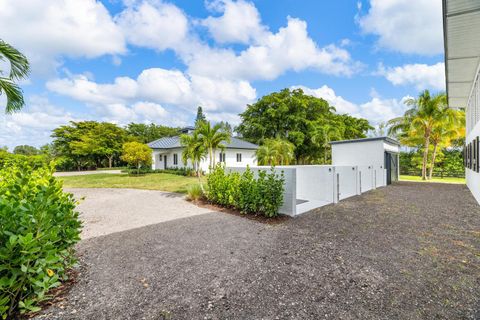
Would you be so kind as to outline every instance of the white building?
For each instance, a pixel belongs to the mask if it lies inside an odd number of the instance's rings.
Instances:
[[[357,166],[360,168],[365,167],[376,170],[375,172],[384,173],[375,178],[384,180],[387,185],[394,181],[398,181],[399,173],[399,161],[400,143],[392,138],[386,137],[375,137],[369,138],[337,141],[331,142],[332,152],[332,166]]]
[[[480,106],[480,0],[443,0],[444,39],[445,51],[446,84],[449,107],[454,108],[466,108],[466,143],[464,155],[467,185],[479,203],[480,201],[480,170],[479,166]]]
[[[191,162],[183,163],[182,156],[183,148],[180,142],[180,136],[164,137],[147,144],[153,150],[152,155],[153,160],[152,165],[152,169],[161,170],[175,168],[193,167]],[[255,153],[259,146],[238,138],[232,137],[230,143],[225,143],[225,150],[215,150],[215,163],[223,162],[227,167],[237,167],[256,166],[257,164]],[[208,155],[200,162],[200,167],[202,171],[207,172],[209,167],[210,159]],[[180,134],[186,134],[190,133],[195,129],[192,127],[188,127],[181,130]]]

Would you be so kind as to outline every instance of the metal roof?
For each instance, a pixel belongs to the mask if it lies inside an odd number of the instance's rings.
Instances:
[[[176,136],[172,137],[165,137],[154,141],[147,144],[150,148],[155,149],[165,149],[182,148],[180,141],[180,136]],[[232,137],[230,143],[227,143],[226,146],[227,149],[258,149],[257,145],[238,138]]]
[[[473,88],[480,63],[480,0],[443,0],[443,12],[445,59],[446,84],[449,106],[453,108],[466,108]]]
[[[389,137],[383,136],[385,137],[376,137],[364,138],[347,140],[333,141],[329,143],[332,144],[336,144],[353,143],[364,142],[373,141],[377,141],[382,140],[387,142],[393,144],[400,146],[400,143],[396,140]]]

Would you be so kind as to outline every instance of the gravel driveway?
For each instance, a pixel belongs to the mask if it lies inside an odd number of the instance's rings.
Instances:
[[[102,174],[120,174],[122,173],[121,170],[91,170],[89,171],[77,171],[59,172],[55,172],[53,175],[57,177],[66,176],[76,176],[83,175]]]
[[[278,225],[269,225],[224,213],[202,214],[85,240],[80,243],[81,267],[77,282],[63,300],[53,305],[37,318],[60,319],[479,319],[480,285],[480,208],[464,185],[456,185],[403,182],[322,208]]]
[[[95,188],[88,188],[68,189],[64,191],[73,193],[76,199],[81,199],[80,204],[77,208],[84,223],[84,227],[82,231],[82,239],[100,236],[168,221],[211,212],[211,210],[200,208],[184,200],[184,195],[150,190]]]

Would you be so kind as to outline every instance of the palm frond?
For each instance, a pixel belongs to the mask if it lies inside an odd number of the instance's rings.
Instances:
[[[14,79],[18,80],[24,78],[29,74],[30,68],[29,63],[26,57],[16,49],[2,40],[0,40],[0,55],[4,56],[9,62],[11,66],[9,78],[13,80]]]
[[[7,78],[0,78],[0,94],[4,93],[7,98],[6,113],[10,114],[21,109],[25,105],[23,96],[22,91],[19,86]]]

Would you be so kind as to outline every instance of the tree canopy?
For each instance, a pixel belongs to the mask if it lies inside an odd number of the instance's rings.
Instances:
[[[240,125],[236,129],[246,140],[258,144],[263,144],[266,139],[283,139],[292,143],[295,148],[294,154],[297,163],[324,163],[330,161],[329,142],[333,139],[350,139],[366,137],[367,131],[373,129],[367,120],[346,115],[337,114],[335,108],[323,99],[307,95],[300,89],[283,89],[283,90],[264,96],[255,103],[247,106],[246,110],[240,116],[242,120]],[[333,132],[334,129],[337,134],[320,134],[320,132]]]
[[[161,125],[158,125],[153,123],[149,124],[137,123],[129,123],[126,127],[127,134],[131,136],[136,138],[136,140],[142,143],[148,143],[161,138],[166,137],[174,136],[178,134],[179,128],[170,127]]]

